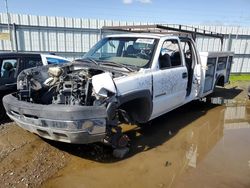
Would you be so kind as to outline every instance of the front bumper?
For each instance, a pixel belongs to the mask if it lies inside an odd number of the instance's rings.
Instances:
[[[31,103],[23,101],[19,101],[14,95],[10,94],[3,98],[3,103],[8,116],[13,120],[21,127],[44,138],[52,140],[70,143],[84,144],[98,142],[103,140],[106,134],[106,108],[102,106],[79,106],[57,105],[44,105]]]

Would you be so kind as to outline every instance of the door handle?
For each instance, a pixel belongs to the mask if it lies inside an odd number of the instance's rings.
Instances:
[[[188,75],[187,72],[183,72],[185,73],[182,73],[182,77],[183,79],[187,78]]]

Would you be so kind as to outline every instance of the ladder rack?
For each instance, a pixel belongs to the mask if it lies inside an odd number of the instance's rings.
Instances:
[[[224,34],[214,32],[193,27],[182,25],[171,25],[173,26],[157,24],[153,24],[151,25],[136,25],[116,26],[105,26],[101,29],[106,30],[107,30],[123,32],[143,33],[148,33],[167,34],[186,35],[191,36],[195,41],[197,36],[204,36],[209,37],[216,38],[220,39],[221,43],[221,48],[223,45]]]

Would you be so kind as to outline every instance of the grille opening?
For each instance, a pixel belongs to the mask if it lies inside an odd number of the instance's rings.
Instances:
[[[37,128],[38,133],[43,136],[50,136],[48,132],[44,130],[38,129]]]
[[[16,111],[11,110],[13,111],[10,112],[15,115],[20,115],[20,113]]]
[[[34,115],[26,114],[22,114],[26,117],[29,118],[38,119],[38,117]]]
[[[67,138],[67,135],[66,135],[62,133],[53,132],[54,135],[59,138]]]

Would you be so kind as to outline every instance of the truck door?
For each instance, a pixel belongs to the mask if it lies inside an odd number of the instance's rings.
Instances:
[[[184,52],[184,56],[188,74],[187,94],[186,96],[191,100],[195,99],[199,95],[201,83],[201,66],[198,54],[198,52],[195,47],[194,44],[194,43],[190,38],[184,37],[182,37],[180,38],[182,51]]]
[[[180,50],[180,45],[177,39],[167,39],[163,44],[159,58],[158,62],[159,66],[158,70],[153,72],[153,109],[152,118],[156,117],[167,112],[184,103],[186,95],[187,82],[188,78],[187,69],[184,65],[182,52]]]
[[[5,96],[3,95],[16,91],[16,84],[17,70],[16,72],[18,65],[18,59],[16,58],[1,58],[0,61],[1,74],[0,75],[0,90],[1,96]]]

